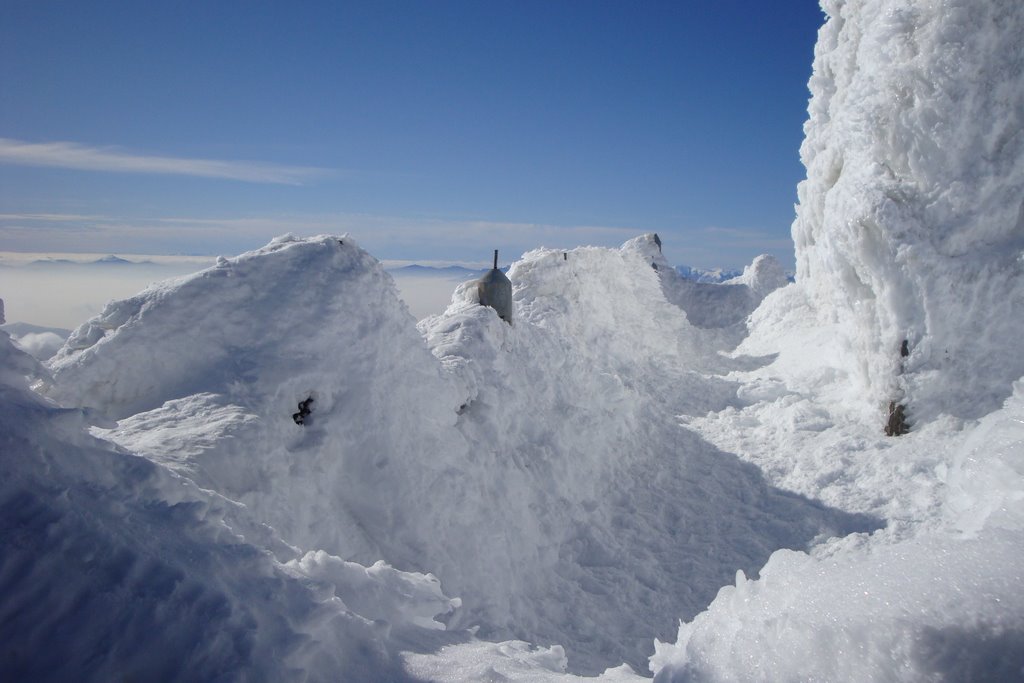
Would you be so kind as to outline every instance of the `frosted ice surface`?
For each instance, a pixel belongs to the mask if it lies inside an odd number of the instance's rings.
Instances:
[[[829,16],[816,48],[809,121],[801,154],[808,169],[793,230],[798,262],[797,283],[770,294],[750,318],[750,332],[735,353],[762,363],[732,376],[743,384],[736,395],[747,404],[686,420],[704,438],[758,466],[775,485],[806,493],[838,507],[875,513],[891,522],[884,532],[825,543],[811,553],[775,552],[757,581],[741,576],[698,617],[682,625],[675,644],[660,643],[652,664],[659,680],[1018,680],[1024,676],[1024,606],[1020,590],[1024,551],[1024,416],[1021,339],[1024,155],[1021,121],[1024,114],[1024,5],[1018,2],[868,0],[823,2]],[[883,409],[890,400],[907,404],[913,431],[897,440],[881,436]]]
[[[790,285],[776,262],[762,256],[731,282],[686,281],[664,260],[651,234],[614,249],[534,250],[512,265],[514,327],[477,302],[472,284],[457,287],[446,313],[415,323],[382,267],[348,236],[279,237],[265,247],[113,303],[74,333],[45,368],[0,333],[0,595],[0,677],[15,680],[207,679],[482,680],[566,681],[588,673],[606,681],[633,680],[650,664],[660,680],[1015,680],[1024,670],[1024,454],[1024,360],[1021,339],[1024,154],[1024,5],[1015,1],[830,0],[816,51],[797,223],[798,281]],[[881,435],[882,413],[889,400],[907,404],[913,431],[897,440]],[[302,425],[291,419],[302,403],[312,408]]]
[[[839,322],[836,332],[850,348],[851,381],[857,383],[863,400],[884,407],[891,399],[908,404],[911,414],[927,420],[942,412],[973,419],[995,410],[1010,393],[1010,384],[1024,373],[1024,356],[1016,342],[1024,299],[1024,196],[1024,137],[1020,133],[1024,120],[1024,9],[1018,0],[924,2],[911,0],[867,0],[859,2],[825,2],[829,18],[819,35],[810,85],[812,96],[801,154],[808,176],[798,189],[799,203],[793,234],[796,247],[798,282],[804,283],[823,320]],[[901,341],[908,340],[910,357],[900,359]]]
[[[680,616],[697,614],[739,566],[752,573],[779,547],[802,548],[823,535],[877,528],[877,519],[834,510],[767,485],[757,470],[678,427],[675,414],[701,414],[733,401],[734,391],[719,375],[731,365],[665,296],[663,283],[642,252],[646,237],[618,248],[531,251],[511,267],[516,325],[510,326],[475,301],[472,284],[458,289],[446,314],[416,324],[396,296],[389,276],[350,237],[280,241],[187,278],[162,284],[109,308],[74,333],[51,366],[54,378],[46,393],[69,405],[83,404],[119,420],[117,428],[95,432],[245,506],[244,512],[271,526],[292,549],[276,549],[279,560],[300,561],[300,550],[317,549],[368,566],[381,559],[402,570],[433,574],[462,605],[444,620],[451,629],[474,627],[479,638],[517,638],[564,647],[570,670],[594,674],[625,661],[642,670],[653,649],[652,635],[670,636]],[[290,417],[309,396],[312,412],[300,427]],[[281,281],[303,295],[279,297]],[[427,627],[433,615],[423,613],[410,622]]]

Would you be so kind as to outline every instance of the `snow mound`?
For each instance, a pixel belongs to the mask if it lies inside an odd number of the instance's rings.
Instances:
[[[931,680],[1018,680],[1024,668],[1024,602],[1019,589],[1024,543],[1024,391],[1019,314],[1024,295],[1021,190],[1024,173],[1024,81],[1023,6],[1018,2],[824,1],[829,20],[819,34],[806,139],[801,152],[808,169],[793,230],[798,259],[797,284],[770,293],[750,318],[750,335],[736,349],[739,405],[684,420],[705,439],[757,466],[773,484],[845,509],[876,514],[890,521],[884,532],[830,541],[807,552],[777,551],[754,581],[741,574],[719,593],[706,612],[681,625],[676,644],[659,643],[651,664],[658,681],[811,680],[906,681]],[[909,405],[912,430],[896,440],[882,435],[880,412],[891,400]]]
[[[766,296],[775,290],[789,284],[789,280],[782,266],[775,257],[765,254],[755,258],[751,264],[745,267],[742,274],[725,282],[724,284],[743,285],[749,287],[756,297],[758,304]]]
[[[111,302],[101,315],[75,331],[50,366],[54,380],[47,393],[66,405],[88,405],[121,422],[108,436],[123,446],[181,471],[199,484],[244,504],[262,521],[272,526],[290,543],[372,563],[381,558],[376,539],[390,537],[389,529],[407,529],[396,542],[413,558],[428,531],[401,517],[390,496],[414,498],[458,468],[443,457],[423,458],[422,453],[459,454],[462,444],[438,441],[438,434],[456,419],[451,405],[456,401],[381,265],[347,237],[285,238],[188,277],[157,284],[129,300]],[[311,412],[302,425],[295,423],[300,404],[312,397]],[[393,478],[395,469],[407,473],[405,478]]]
[[[1024,374],[1024,356],[1013,342],[1021,333],[1019,312],[1024,304],[1024,137],[1019,133],[1024,122],[1024,8],[1018,0],[920,2],[908,0],[826,1],[822,3],[829,16],[819,35],[810,87],[812,92],[801,155],[809,173],[798,189],[799,204],[793,230],[797,260],[797,281],[806,287],[823,323],[837,322],[838,343],[850,348],[844,363],[863,400],[883,409],[890,400],[909,404],[912,419],[927,420],[942,412],[973,419],[995,410],[1010,393],[1010,382]],[[903,340],[907,340],[909,357],[901,358]]]
[[[439,627],[430,617],[451,610],[455,604],[441,595],[434,577],[399,572],[380,563],[366,569],[317,552],[287,565],[277,562],[270,550],[283,545],[268,528],[245,518],[239,506],[150,461],[118,449],[87,434],[88,421],[82,411],[56,408],[29,390],[23,373],[44,374],[0,332],[0,429],[5,441],[0,478],[0,609],[0,677],[4,680],[296,680],[331,680],[342,670],[354,680],[404,680],[402,665],[386,634],[390,626]]]
[[[1014,543],[922,537],[902,544],[848,552],[824,559],[780,550],[762,570],[760,581],[749,581],[739,572],[735,586],[723,588],[709,610],[681,628],[677,646],[660,646],[652,661],[658,681],[781,680],[906,681],[923,680],[1016,681],[1024,667],[1024,602],[1019,589],[1019,576],[1003,570],[1021,559]]]
[[[954,435],[955,450],[940,466],[948,472],[939,514],[908,539],[880,532],[870,539],[855,536],[820,548],[810,555],[778,550],[764,567],[757,582],[738,574],[735,585],[723,588],[707,611],[681,627],[675,645],[659,644],[651,663],[659,681],[722,680],[858,680],[868,681],[937,680],[1016,680],[1024,668],[1024,597],[1020,590],[1021,540],[1024,535],[1024,382],[1017,382],[1015,392],[1002,409],[988,416],[968,434]],[[907,453],[889,453],[889,458],[905,457]]]
[[[544,646],[563,645],[570,670],[593,675],[625,661],[641,671],[653,649],[652,636],[671,636],[679,617],[700,612],[739,567],[752,574],[779,547],[803,549],[830,535],[874,529],[877,519],[830,509],[813,500],[774,489],[751,467],[677,426],[676,414],[701,415],[734,402],[734,389],[718,375],[732,366],[665,296],[663,282],[635,241],[617,249],[581,248],[566,252],[534,250],[512,266],[514,325],[477,303],[472,283],[457,289],[447,313],[416,324],[398,299],[387,273],[349,238],[283,239],[190,277],[155,286],[128,301],[112,303],[102,315],[76,331],[51,365],[54,379],[47,392],[69,405],[86,404],[118,420],[117,426],[93,432],[245,507],[225,511],[229,525],[250,519],[269,525],[281,540],[273,548],[274,560],[357,584],[362,569],[315,561],[301,549],[317,549],[365,567],[382,560],[399,570],[433,575],[462,604],[445,619],[450,629],[475,628],[478,637],[526,639]],[[438,592],[409,618],[415,627],[446,602]],[[298,425],[292,414],[311,396],[310,413]],[[356,599],[337,589],[346,605]]]
[[[408,340],[416,337],[409,329],[409,315],[398,306],[393,282],[376,261],[347,238],[320,237],[305,241],[285,235],[259,250],[231,259],[219,259],[217,265],[192,275],[155,284],[135,297],[109,303],[101,314],[73,332],[65,346],[49,364],[56,381],[49,394],[65,404],[97,407],[116,419],[160,406],[165,401],[235,384],[280,386],[281,401],[304,400],[307,383],[321,372],[341,373],[343,368],[330,368],[332,346],[361,347],[360,329],[347,321],[366,317],[369,310],[389,313],[379,321],[385,334]],[[416,379],[415,363],[406,363],[411,382]],[[306,324],[311,318],[324,322],[317,328]],[[347,288],[355,288],[360,296],[351,296]],[[325,395],[317,409],[324,410]]]
[[[653,241],[649,235],[615,250],[587,247],[566,251],[540,249],[527,253],[508,271],[514,287],[515,323],[509,327],[490,310],[477,305],[472,282],[457,290],[446,313],[419,323],[428,343],[463,395],[457,428],[475,448],[482,472],[474,478],[501,483],[493,507],[509,522],[502,535],[516,570],[502,579],[513,584],[507,613],[489,617],[480,635],[525,637],[539,644],[564,644],[572,671],[595,674],[623,659],[642,671],[639,653],[651,651],[647,639],[636,634],[663,630],[681,614],[694,613],[733,572],[727,566],[755,566],[765,547],[805,547],[819,536],[878,527],[872,518],[836,513],[809,500],[766,487],[757,472],[678,427],[674,415],[719,409],[733,397],[729,386],[716,377],[724,362],[678,307],[669,302],[645,246]],[[453,589],[470,604],[469,589]],[[517,554],[529,548],[528,562]]]
[[[688,278],[669,264],[662,254],[660,242],[652,232],[629,241],[626,246],[647,260],[660,277],[664,295],[669,301],[685,311],[689,324],[704,329],[732,328],[727,335],[704,335],[700,348],[719,347],[730,340],[733,345],[746,335],[745,320],[767,295],[790,282],[778,260],[769,255],[760,255],[740,274],[724,281]]]

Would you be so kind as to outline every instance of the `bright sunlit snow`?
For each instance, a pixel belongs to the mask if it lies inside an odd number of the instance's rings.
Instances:
[[[258,249],[111,302],[44,362],[58,332],[18,326],[0,334],[0,432],[4,445],[0,486],[0,678],[7,680],[181,680],[599,681],[837,681],[1018,680],[1024,673],[1024,362],[1019,343],[1024,296],[1023,7],[1014,0],[988,2],[829,1],[816,52],[795,235],[798,272],[793,284],[776,258],[762,255],[733,278],[697,276],[666,261],[657,235],[643,234],[617,248],[535,249],[511,263],[514,317],[510,325],[481,303],[474,279],[453,287],[448,308],[418,321],[383,265],[348,235],[283,236]],[[887,437],[897,404],[910,432]]]

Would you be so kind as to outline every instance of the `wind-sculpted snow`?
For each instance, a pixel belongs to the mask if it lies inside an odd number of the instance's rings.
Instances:
[[[700,342],[705,338],[664,295],[658,275],[649,265],[642,238],[616,250],[583,248],[567,251],[538,250],[527,254],[510,269],[516,307],[515,324],[506,326],[491,310],[477,306],[473,286],[458,289],[446,314],[421,322],[427,341],[462,391],[458,429],[476,448],[477,479],[499,481],[492,506],[511,521],[501,535],[517,534],[509,547],[529,550],[528,556],[510,558],[515,571],[497,583],[514,585],[506,611],[487,616],[481,633],[495,637],[509,635],[565,645],[573,670],[594,673],[621,657],[634,664],[649,647],[642,633],[669,627],[679,615],[698,610],[730,572],[725,567],[754,564],[768,546],[804,547],[820,532],[875,528],[870,518],[837,514],[809,501],[765,487],[759,473],[676,427],[674,414],[701,412],[732,399],[728,386],[708,373],[721,369],[724,360]],[[467,589],[455,589],[468,605],[474,603]]]
[[[735,401],[733,388],[718,376],[731,365],[706,342],[714,337],[688,323],[685,313],[666,299],[662,282],[646,256],[650,237],[634,240],[619,250],[532,251],[511,267],[516,311],[512,326],[474,300],[475,287],[460,287],[446,314],[423,321],[420,335],[380,265],[346,237],[285,239],[187,278],[158,285],[125,302],[113,302],[101,316],[77,330],[54,362],[50,394],[70,404],[80,403],[119,419],[117,427],[95,432],[245,507],[225,512],[229,524],[242,517],[270,525],[283,541],[272,549],[277,560],[313,573],[301,549],[316,549],[367,566],[382,560],[401,570],[432,573],[462,605],[446,620],[450,629],[474,627],[482,639],[518,638],[564,648],[570,670],[592,674],[625,661],[642,671],[656,635],[667,639],[680,619],[698,613],[738,568],[753,574],[777,547],[805,549],[819,538],[878,527],[876,519],[843,513],[767,485],[756,469],[677,426],[675,414],[700,415]],[[314,565],[353,583],[361,573],[337,562]],[[446,604],[437,597],[407,619],[417,626]],[[304,425],[292,420],[299,401],[314,398]],[[358,612],[393,623],[397,616]],[[339,587],[344,604],[361,605]]]
[[[77,330],[51,366],[55,380],[49,394],[69,404],[84,403],[122,420],[112,437],[124,446],[183,471],[201,485],[240,501],[289,541],[303,548],[321,548],[369,563],[379,560],[378,540],[384,538],[404,548],[403,559],[414,558],[428,533],[391,503],[394,498],[422,498],[424,490],[460,476],[454,464],[467,447],[453,433],[445,440],[443,427],[453,425],[455,397],[415,329],[415,322],[397,299],[392,281],[377,262],[347,238],[322,237],[309,240],[279,238],[263,249],[218,264],[191,277],[158,285],[127,301],[111,303],[101,316]],[[312,397],[311,415],[301,427],[292,420],[300,402]],[[352,508],[362,513],[360,520],[349,513]]]
[[[85,433],[88,423],[82,411],[56,408],[30,392],[22,375],[33,363],[0,333],[0,433],[4,438],[0,492],[0,679],[13,681],[122,680],[335,680],[342,670],[353,680],[405,679],[395,650],[389,651],[382,623],[403,625],[402,614],[414,626],[442,627],[429,617],[450,611],[455,604],[442,596],[434,577],[399,572],[380,563],[366,569],[319,552],[282,566],[267,549],[285,546],[270,529],[240,513],[239,506],[148,460],[120,450]]]
[[[1024,374],[1024,355],[1019,351],[1020,312],[1024,307],[1024,99],[1024,6],[1017,0],[923,2],[916,0],[824,0],[829,19],[819,35],[810,87],[812,92],[801,155],[809,174],[799,188],[800,201],[793,229],[800,285],[807,288],[823,324],[839,320],[837,343],[848,348],[842,369],[858,387],[861,402],[877,410],[892,400],[908,404],[912,421],[930,419],[941,412],[974,419],[996,409],[1010,393],[1010,383]],[[908,340],[909,357],[900,358],[901,341]]]
[[[630,240],[629,247],[641,253],[658,273],[664,295],[669,301],[685,311],[688,322],[699,328],[720,330],[718,334],[701,334],[700,349],[718,349],[731,340],[733,345],[746,334],[745,321],[767,295],[776,289],[786,286],[789,282],[783,268],[773,256],[761,255],[740,274],[723,282],[713,282],[685,277],[668,263],[651,234]]]
[[[757,581],[741,576],[720,592],[708,610],[681,627],[675,644],[660,643],[652,664],[658,681],[855,680],[859,681],[1018,680],[1024,671],[1024,602],[1020,590],[1024,551],[1024,374],[1021,339],[1024,155],[1021,120],[1024,115],[1024,5],[1018,2],[867,0],[823,3],[830,16],[819,35],[803,158],[808,167],[794,229],[798,260],[797,283],[770,294],[748,320],[750,332],[736,350],[739,405],[683,420],[711,443],[754,464],[776,486],[889,520],[885,531],[823,543],[807,554],[782,550],[772,555]],[[891,400],[908,404],[912,431],[895,439],[883,435],[880,408]]]
[[[756,582],[738,575],[734,586],[724,587],[708,610],[681,627],[675,645],[660,644],[652,663],[658,681],[797,680],[912,681],[923,680],[1016,681],[1024,670],[1024,594],[1020,593],[1024,530],[1024,382],[1017,382],[1016,391],[1003,408],[987,416],[974,429],[924,435],[881,454],[890,464],[876,458],[869,463],[885,467],[874,492],[878,500],[901,507],[902,524],[868,538],[854,537],[824,545],[809,555],[784,551],[774,553]],[[858,447],[832,450],[859,479],[869,478],[855,460],[866,454],[862,436]],[[922,491],[917,480],[929,478],[927,466],[936,471],[931,492]],[[897,492],[881,483],[887,477],[903,483]],[[761,428],[762,445],[772,437]],[[945,446],[948,452],[924,453]],[[911,514],[917,524],[907,527]]]
[[[779,265],[763,257],[728,284],[689,283],[665,261],[652,234],[613,248],[531,251],[509,269],[516,311],[511,326],[477,303],[472,283],[457,288],[447,312],[415,324],[380,264],[346,237],[279,238],[266,247],[115,303],[74,333],[46,370],[0,335],[0,521],[0,679],[50,679],[567,680],[606,669],[601,681],[631,680],[649,661],[659,680],[1014,680],[1024,669],[1024,597],[1024,394],[1020,312],[1024,303],[1022,240],[1024,6],[1015,0],[919,2],[915,0],[829,0],[816,54],[797,222],[798,281],[788,287]],[[892,400],[908,404],[913,429],[896,440],[882,435],[879,409]],[[26,380],[65,405],[58,409],[31,391]]]

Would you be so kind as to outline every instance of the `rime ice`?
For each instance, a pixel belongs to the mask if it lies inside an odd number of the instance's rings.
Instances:
[[[281,237],[265,247],[113,303],[76,331],[45,368],[0,333],[0,550],[0,678],[35,680],[183,679],[561,681],[597,674],[602,682],[637,680],[649,665],[659,680],[1014,680],[1024,668],[1024,391],[1022,242],[1024,5],[1013,1],[831,0],[816,52],[795,238],[799,271],[794,285],[768,256],[725,283],[693,282],[666,263],[654,235],[642,235],[618,248],[536,249],[511,265],[514,327],[480,305],[476,282],[459,285],[446,312],[415,323],[380,264],[347,236]],[[882,432],[887,405],[905,405],[912,430],[894,440]]]

